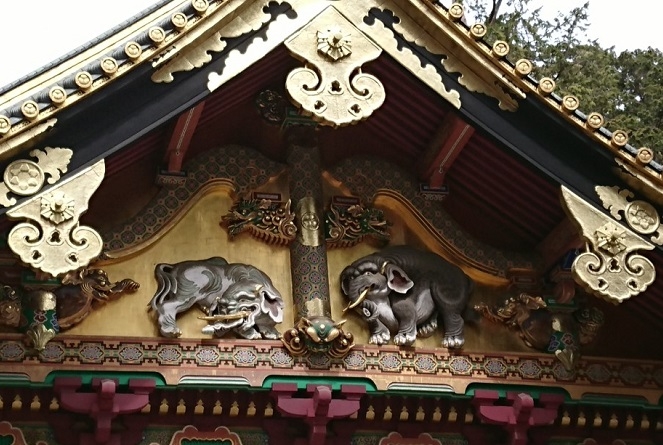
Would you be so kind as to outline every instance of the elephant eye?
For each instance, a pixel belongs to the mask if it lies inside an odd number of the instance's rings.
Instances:
[[[364,271],[364,275],[370,275],[374,274],[370,271],[366,271],[365,273]]]

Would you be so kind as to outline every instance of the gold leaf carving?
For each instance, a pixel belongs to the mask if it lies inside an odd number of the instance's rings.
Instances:
[[[646,290],[655,278],[655,270],[653,264],[646,258],[636,251],[641,250],[652,250],[654,245],[644,240],[628,228],[612,220],[566,188],[562,187],[563,202],[570,216],[575,221],[588,245],[587,251],[577,256],[572,266],[572,271],[576,282],[595,295],[615,303],[621,302]],[[612,202],[618,204],[620,195],[615,192],[612,196]],[[611,190],[605,186],[602,191]]]
[[[36,196],[6,213],[12,219],[24,219],[29,220],[18,224],[9,232],[8,244],[12,251],[17,254],[24,263],[55,276],[86,266],[101,253],[103,243],[98,233],[92,228],[79,225],[79,216],[87,210],[88,201],[103,179],[105,169],[103,159],[91,167],[61,183],[47,194]],[[47,205],[50,211],[44,210]]]
[[[365,119],[384,103],[385,93],[382,83],[374,76],[361,72],[361,65],[380,56],[381,49],[368,39],[333,7],[329,7],[300,31],[286,41],[285,45],[297,58],[302,59],[314,66],[317,71],[307,67],[297,68],[290,72],[286,80],[286,88],[293,101],[315,120],[325,125],[338,126],[353,124]],[[322,52],[319,45],[321,40],[329,40],[324,47],[329,47],[331,52]],[[353,36],[352,43],[352,57],[346,57],[349,53],[349,36]]]
[[[68,165],[73,154],[72,150],[65,148],[53,147],[47,147],[43,150],[31,150],[30,155],[37,158],[39,165],[45,173],[51,176],[47,181],[49,184],[53,184],[60,179],[60,173],[66,173]]]
[[[634,194],[625,188],[621,190],[616,186],[611,187],[603,186],[597,186],[595,189],[601,200],[604,206],[616,220],[622,220],[622,215],[624,215],[624,219],[631,229],[643,235],[652,235],[651,241],[659,245],[663,244],[663,228],[660,223],[660,217],[656,209],[650,203],[640,200],[630,201],[628,200],[634,198]]]
[[[262,28],[265,23],[269,22],[261,36],[255,36],[244,52],[234,49],[229,52],[221,72],[213,72],[209,74],[207,86],[210,91],[214,91],[226,82],[241,72],[246,68],[267,54],[279,45],[292,34],[293,30],[299,29],[307,23],[325,7],[325,2],[308,2],[300,0],[296,0],[289,2],[297,14],[280,14],[270,21],[270,15],[264,12],[268,9],[273,0],[262,0],[258,1],[248,2],[249,6],[242,15],[238,15],[231,21],[223,27],[222,36],[227,38],[240,36],[250,31]]]
[[[440,74],[432,64],[427,64],[422,67],[421,60],[408,48],[400,48],[396,39],[393,31],[385,26],[381,21],[375,20],[373,24],[368,28],[364,27],[367,34],[373,39],[387,52],[409,71],[418,77],[442,97],[449,101],[455,108],[461,108],[460,94],[456,91],[447,89]],[[396,27],[397,31],[407,40],[425,48],[430,51],[429,44],[426,40],[419,40],[411,36],[404,28]]]
[[[221,37],[218,31],[211,36],[200,43],[200,44],[188,46],[186,50],[177,55],[154,73],[151,78],[153,82],[160,83],[169,83],[174,80],[173,73],[179,72],[190,71],[196,68],[200,68],[211,61],[212,57],[208,52],[220,52],[226,47],[226,43]]]
[[[510,95],[504,91],[495,83],[492,84],[487,82],[466,67],[463,62],[455,58],[447,58],[442,61],[444,68],[449,72],[456,72],[461,73],[457,81],[464,86],[470,91],[485,94],[489,96],[494,97],[498,100],[498,105],[502,110],[511,111],[515,111],[518,107],[516,100]]]
[[[31,150],[30,155],[37,158],[37,162],[24,159],[20,159],[12,162],[6,168],[3,177],[4,182],[0,184],[0,204],[7,207],[15,204],[17,199],[8,197],[8,193],[13,193],[20,196],[29,196],[39,192],[46,182],[53,184],[60,179],[61,173],[65,173],[73,153],[71,149],[46,147],[44,150]]]

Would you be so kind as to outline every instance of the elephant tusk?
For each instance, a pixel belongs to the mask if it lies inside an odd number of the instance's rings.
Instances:
[[[370,288],[365,288],[367,289],[364,289],[356,300],[348,305],[345,309],[344,307],[343,313],[350,309],[352,309],[361,304],[366,297],[368,293]]]
[[[382,265],[381,264],[380,273],[382,276],[383,274],[384,276],[386,267],[389,263],[389,261],[384,261]]]
[[[217,322],[222,321],[227,321],[241,319],[248,316],[252,313],[248,311],[240,311],[240,312],[229,314],[220,314],[209,316],[199,316],[198,319]]]

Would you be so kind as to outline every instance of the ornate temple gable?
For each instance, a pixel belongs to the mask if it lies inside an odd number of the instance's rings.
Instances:
[[[643,176],[641,180],[661,184],[661,167],[651,159],[651,150],[637,150],[628,144],[628,135],[622,131],[610,132],[603,128],[603,117],[597,113],[584,114],[578,111],[580,100],[571,96],[561,98],[554,94],[554,82],[549,79],[536,80],[529,75],[533,65],[527,60],[512,62],[507,59],[508,47],[504,41],[490,47],[484,42],[485,26],[478,24],[469,27],[461,21],[464,13],[461,5],[455,4],[447,9],[436,3],[420,0],[401,2],[296,0],[278,2],[212,1],[194,0],[170,2],[138,19],[120,31],[108,36],[55,67],[50,68],[25,83],[5,92],[0,98],[0,148],[6,156],[15,154],[22,144],[54,125],[58,112],[72,105],[83,103],[91,93],[114,83],[116,79],[128,76],[151,61],[154,70],[154,80],[171,80],[174,73],[202,68],[208,63],[211,68],[209,88],[213,90],[238,74],[285,40],[292,32],[309,22],[326,7],[335,8],[414,75],[457,107],[462,106],[459,95],[445,83],[443,71],[460,74],[458,82],[467,89],[497,98],[502,108],[512,110],[527,96],[533,96],[613,152],[623,162]],[[211,60],[223,60],[214,65]]]

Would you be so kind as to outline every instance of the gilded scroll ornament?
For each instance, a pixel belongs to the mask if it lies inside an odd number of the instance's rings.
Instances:
[[[227,45],[226,41],[221,38],[220,33],[217,32],[197,44],[191,44],[177,57],[171,60],[166,64],[157,70],[151,77],[152,81],[156,83],[171,83],[174,79],[173,74],[179,72],[191,71],[195,68],[200,68],[212,60],[211,52],[221,52]]]
[[[223,217],[221,225],[226,227],[231,238],[247,230],[254,237],[270,244],[281,245],[287,245],[295,239],[297,229],[294,223],[295,216],[290,207],[290,199],[286,202],[280,202],[263,199],[256,199],[246,200],[240,199],[234,203],[228,214]]]
[[[307,67],[297,68],[290,72],[286,80],[286,88],[293,101],[315,120],[325,125],[342,126],[356,123],[367,118],[384,103],[385,93],[383,85],[375,76],[361,72],[361,65],[375,59],[380,55],[381,49],[360,32],[356,27],[333,8],[329,7],[296,34],[287,40],[285,44],[294,56],[314,66],[317,70]]]
[[[25,324],[22,328],[34,348],[39,351],[43,350],[48,342],[53,339],[60,329],[57,319],[56,310],[56,298],[53,293],[43,290],[38,290],[30,293],[24,297],[22,316],[25,318]]]
[[[594,187],[602,202],[604,207],[608,210],[615,219],[619,221],[623,218],[631,229],[640,234],[645,235],[651,235],[650,240],[654,243],[659,245],[663,244],[663,228],[660,223],[660,217],[655,207],[646,201],[640,200],[636,200],[630,201],[635,195],[627,189],[620,189],[616,186],[611,187],[605,186],[598,186]]]
[[[655,279],[655,270],[651,261],[636,252],[640,250],[652,250],[654,245],[646,241],[633,231],[609,218],[566,188],[562,187],[563,201],[569,214],[580,229],[587,244],[587,251],[577,256],[572,266],[572,271],[576,282],[595,295],[615,303],[619,303],[646,290]],[[611,203],[620,203],[626,198],[614,188],[605,187],[599,193],[609,197]],[[649,221],[648,217],[638,216],[640,207],[636,208],[632,219]],[[618,216],[619,209],[612,209],[603,196],[604,206],[611,209],[612,214]]]
[[[47,194],[35,197],[7,212],[8,217],[15,219],[25,218],[29,220],[18,224],[9,233],[8,244],[12,251],[17,254],[24,263],[55,276],[84,267],[100,255],[103,243],[98,233],[92,228],[79,225],[80,215],[86,211],[88,201],[103,179],[105,169],[103,160],[58,185]]]
[[[49,184],[53,184],[59,180],[61,173],[65,173],[70,160],[73,153],[71,149],[46,147],[44,150],[32,150],[29,155],[38,159],[36,162],[31,160],[19,159],[9,164],[6,168],[3,177],[3,181],[0,185],[0,205],[7,207],[14,205],[17,199],[8,197],[9,192],[21,196],[30,196],[40,191],[46,182]]]

